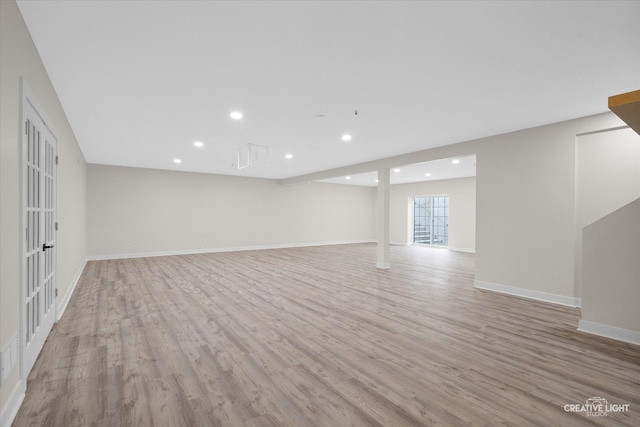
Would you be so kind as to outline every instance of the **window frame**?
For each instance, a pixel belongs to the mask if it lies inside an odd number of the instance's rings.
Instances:
[[[450,212],[451,202],[449,194],[432,194],[430,195],[418,195],[410,197],[411,217],[409,234],[411,239],[411,244],[415,244],[443,248],[449,248],[449,234]],[[428,233],[428,242],[420,241],[416,241],[416,225],[428,226],[429,230],[421,230]],[[416,200],[423,199],[428,200],[425,207],[425,215],[416,215]],[[433,237],[437,237],[436,229],[439,235],[445,234],[442,238],[442,243],[437,243]],[[442,218],[446,221],[444,225],[438,225],[434,223],[438,220]],[[419,224],[421,218],[425,218],[422,222],[429,222],[429,224]],[[444,199],[444,203],[440,204],[441,199]]]

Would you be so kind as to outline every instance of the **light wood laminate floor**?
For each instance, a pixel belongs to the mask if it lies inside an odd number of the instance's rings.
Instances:
[[[391,270],[375,269],[375,245],[366,244],[88,262],[64,317],[53,330],[28,379],[28,391],[14,426],[326,426],[485,425],[542,426],[640,425],[640,347],[576,332],[580,310],[473,289],[474,255],[423,247],[391,247]],[[564,411],[565,404],[583,404],[590,397],[602,397],[615,404],[630,404],[629,411],[596,418]]]

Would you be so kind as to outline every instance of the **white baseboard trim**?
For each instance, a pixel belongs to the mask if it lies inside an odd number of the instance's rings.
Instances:
[[[583,332],[616,340],[626,342],[631,344],[640,345],[640,332],[620,328],[584,320],[580,320],[577,330]]]
[[[497,292],[512,295],[545,302],[573,307],[580,307],[580,299],[576,298],[553,294],[527,289],[514,287],[475,280],[474,283],[474,288]]]
[[[383,263],[377,262],[376,264],[376,268],[381,269],[390,269],[390,263]]]
[[[23,391],[22,380],[19,380],[14,389],[10,395],[8,400],[5,406],[2,410],[0,417],[0,427],[10,427],[14,420],[23,401],[25,397],[25,393]]]
[[[390,241],[390,245],[403,246],[408,246],[409,244],[405,241]]]
[[[73,293],[74,293],[75,289],[85,267],[88,259],[86,257],[85,259],[76,273],[73,279],[70,287],[61,303],[59,304],[57,313],[57,317],[56,321],[59,321],[65,311]]]
[[[474,248],[461,248],[449,247],[448,249],[451,251],[468,253],[472,253],[475,254],[476,252]]]
[[[352,244],[373,243],[376,241],[368,240],[346,240],[344,241],[322,242],[303,243],[264,245],[249,246],[241,247],[215,248],[205,249],[183,250],[165,251],[123,254],[101,255],[95,255],[87,257],[87,261],[138,258],[166,256],[200,254],[213,253],[230,252],[260,250],[280,249],[306,247],[336,245]]]

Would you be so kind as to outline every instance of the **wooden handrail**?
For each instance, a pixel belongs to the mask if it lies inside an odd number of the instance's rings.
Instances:
[[[630,92],[608,97],[608,107],[635,131],[640,135],[640,90]]]

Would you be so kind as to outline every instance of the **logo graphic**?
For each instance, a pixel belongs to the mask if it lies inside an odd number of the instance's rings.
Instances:
[[[598,397],[592,397],[586,400],[585,404],[568,404],[564,405],[565,412],[585,413],[586,416],[593,417],[604,417],[613,412],[628,412],[630,404],[609,404],[606,398]]]

